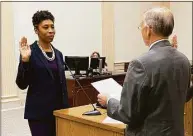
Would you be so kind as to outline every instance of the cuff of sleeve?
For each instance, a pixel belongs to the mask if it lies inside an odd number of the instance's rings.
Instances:
[[[28,70],[29,66],[29,62],[21,62],[24,70]]]

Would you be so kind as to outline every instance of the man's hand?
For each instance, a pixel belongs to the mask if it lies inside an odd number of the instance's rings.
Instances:
[[[106,106],[107,104],[107,96],[100,94],[98,94],[97,99],[98,97],[98,101],[102,106]]]

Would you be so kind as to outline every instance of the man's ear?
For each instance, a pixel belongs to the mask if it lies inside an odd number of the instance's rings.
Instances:
[[[151,31],[150,27],[147,27],[147,33],[148,39],[151,35]]]

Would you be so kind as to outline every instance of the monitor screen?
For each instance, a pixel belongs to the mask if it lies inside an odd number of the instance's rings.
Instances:
[[[80,75],[80,71],[87,71],[89,66],[89,56],[65,56],[65,61],[68,66],[70,69],[71,70],[75,70],[75,74],[73,75]],[[70,70],[67,68],[67,66],[65,70]]]
[[[99,67],[99,59],[102,59],[102,67],[103,69],[105,65],[105,61],[106,57],[102,57],[98,58],[91,58],[90,61],[90,67],[94,69],[98,69]]]

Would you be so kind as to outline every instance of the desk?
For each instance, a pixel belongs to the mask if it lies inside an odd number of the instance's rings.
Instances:
[[[93,104],[97,102],[97,98],[98,92],[91,84],[93,82],[98,81],[109,78],[112,78],[120,84],[122,85],[125,77],[126,72],[122,73],[112,73],[112,75],[103,75],[91,77],[82,77],[78,79],[78,80],[88,95],[91,99]],[[90,103],[88,99],[80,87],[75,80],[71,77],[67,77],[67,86],[69,102],[71,107],[81,106],[82,105],[86,105]]]
[[[125,124],[105,124],[101,122],[107,117],[107,115],[106,110],[102,109],[98,109],[104,114],[97,116],[83,116],[82,113],[86,112],[84,111],[89,111],[93,109],[91,105],[85,105],[87,106],[83,106],[75,107],[71,108],[62,110],[54,111],[54,115],[56,116],[56,136],[124,136],[124,133],[126,126]]]

